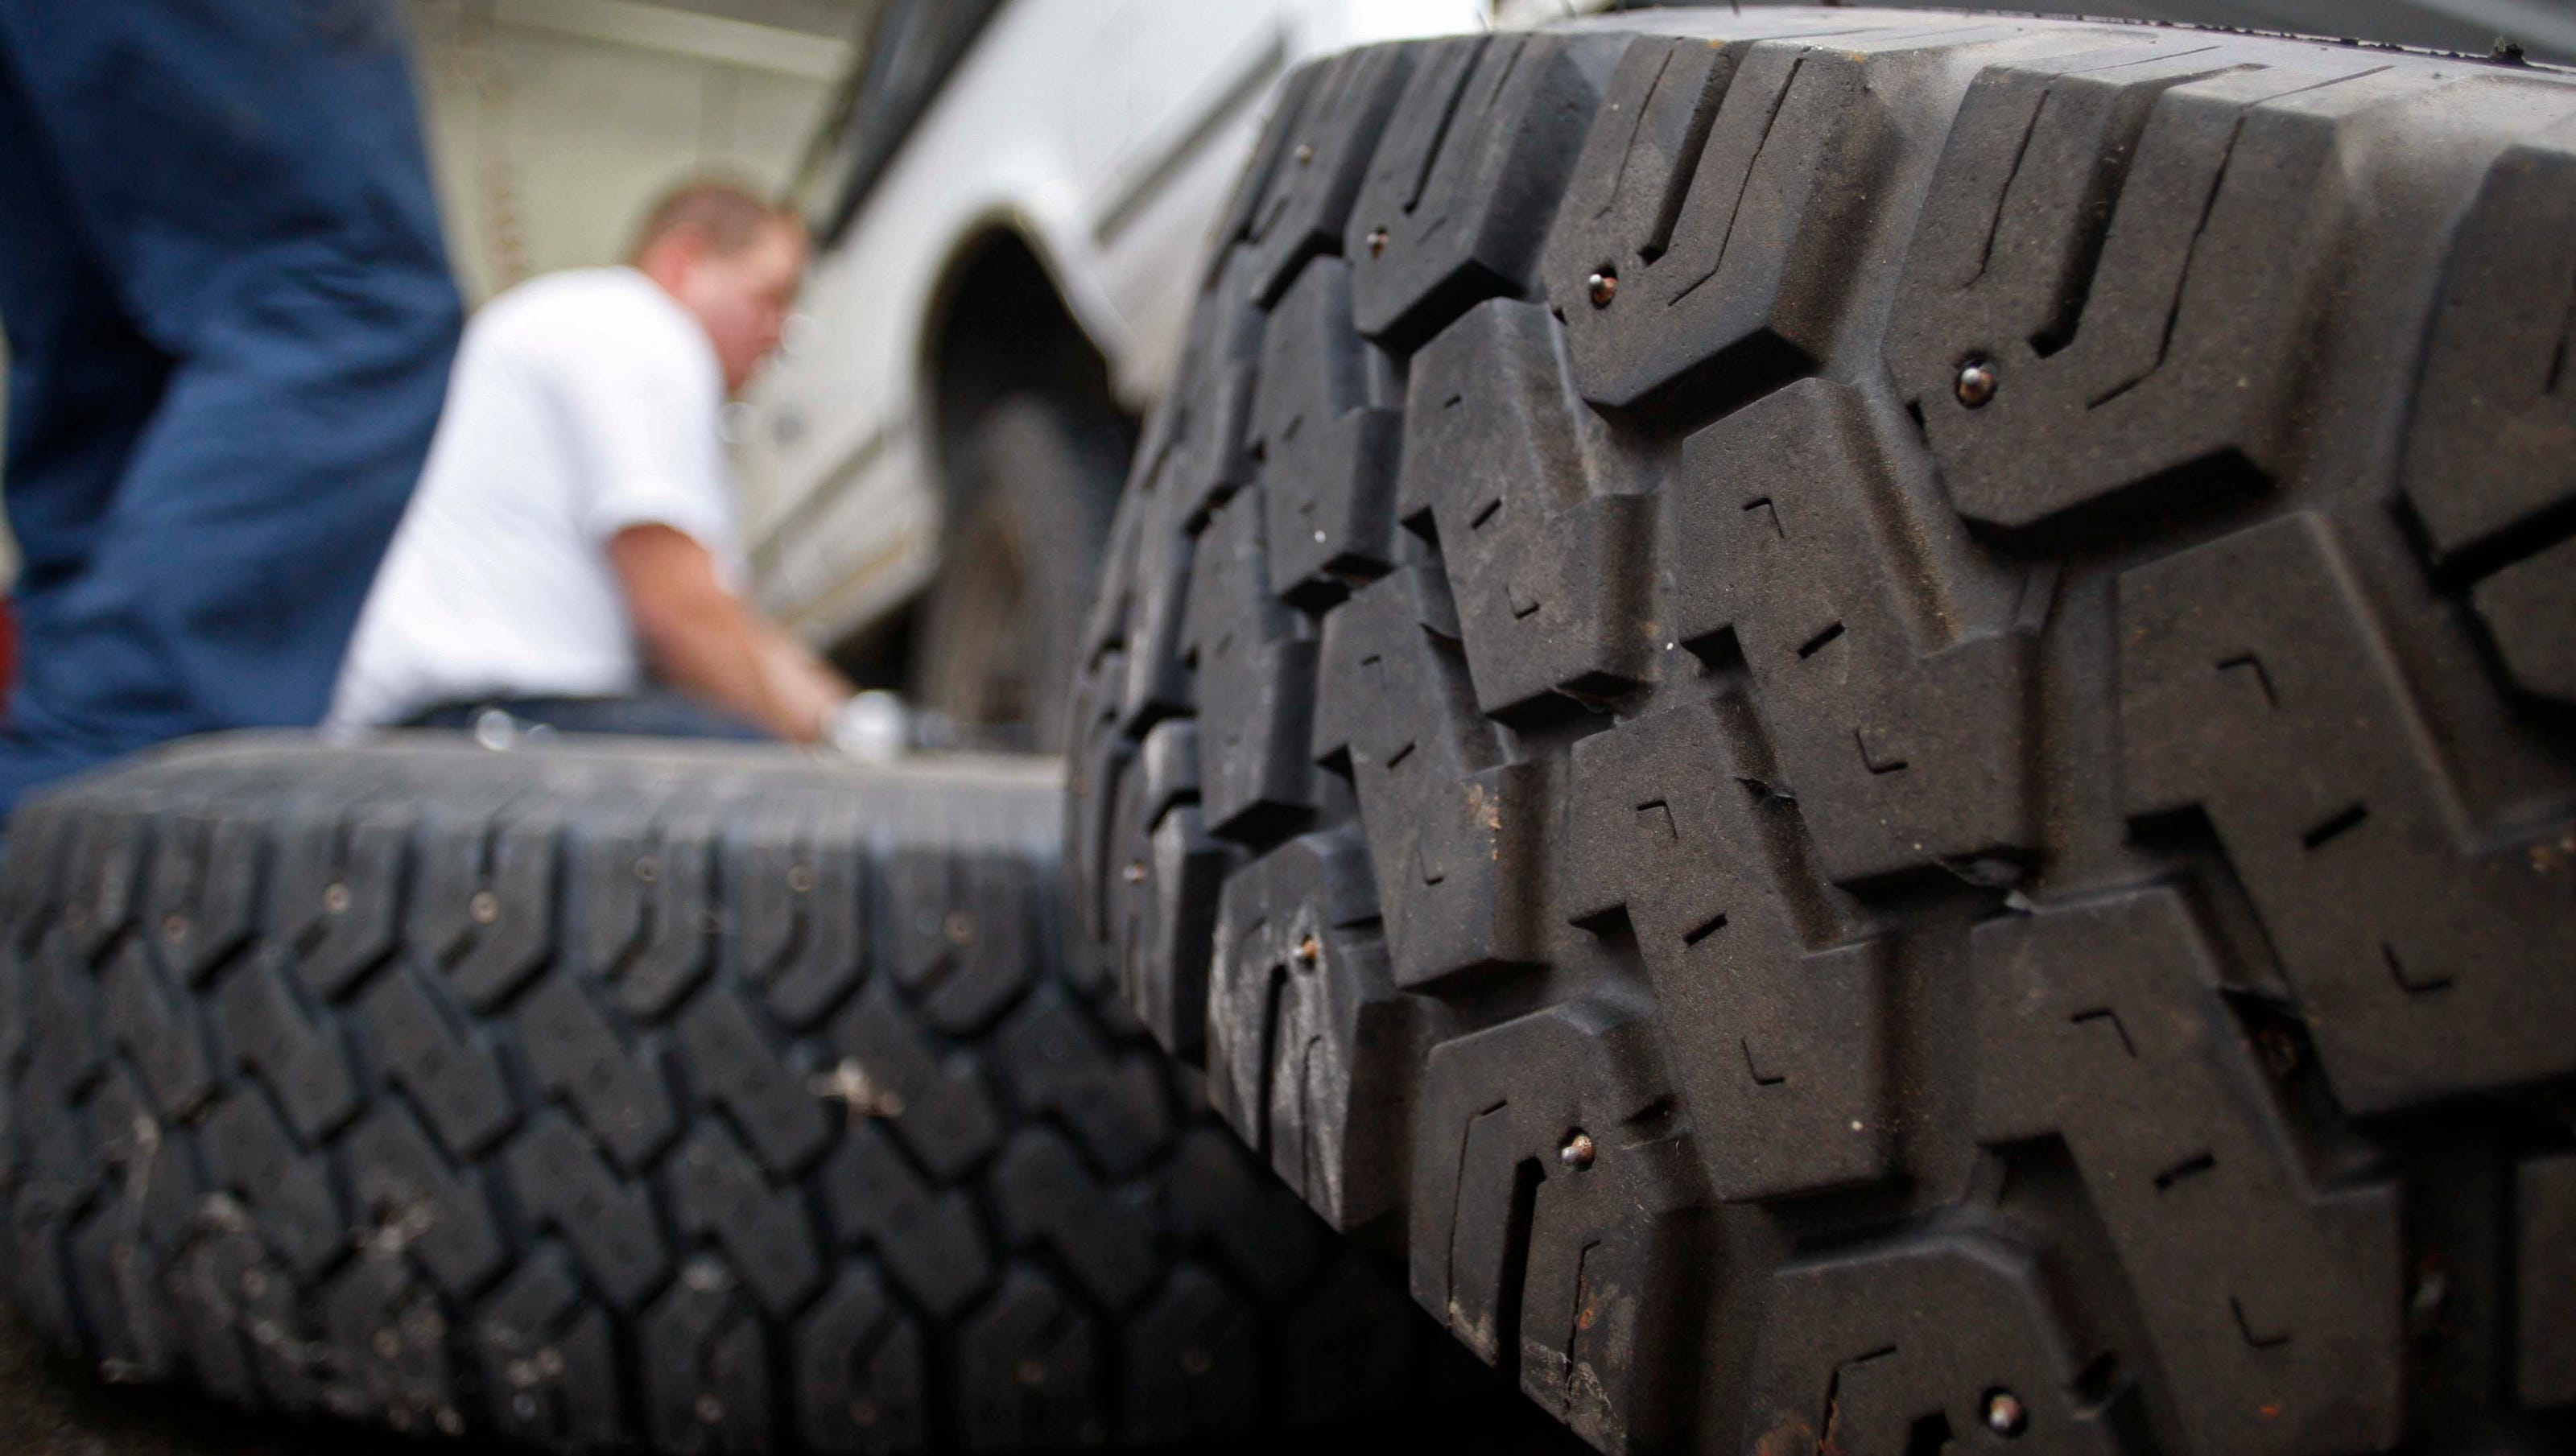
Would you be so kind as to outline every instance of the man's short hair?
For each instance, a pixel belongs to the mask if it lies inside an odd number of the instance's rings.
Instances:
[[[647,213],[628,252],[628,263],[639,263],[650,249],[667,237],[681,233],[694,233],[705,239],[711,251],[720,255],[735,253],[755,243],[765,226],[776,221],[802,226],[800,215],[787,205],[766,200],[745,184],[724,177],[705,177],[684,182],[662,195]]]

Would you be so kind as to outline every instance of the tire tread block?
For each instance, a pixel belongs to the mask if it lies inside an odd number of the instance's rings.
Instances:
[[[257,916],[263,840],[255,827],[214,812],[166,815],[150,863],[142,926],[163,969],[183,983],[193,985],[208,975],[250,936]]]
[[[2477,584],[2471,599],[2497,649],[2508,679],[2523,692],[2563,704],[2576,704],[2576,540],[2570,538],[2496,572]]]
[[[991,1285],[994,1277],[994,1255],[971,1204],[961,1190],[936,1188],[912,1169],[885,1135],[865,1124],[851,1128],[822,1167],[822,1189],[834,1227],[844,1241],[865,1241],[896,1285],[937,1319],[954,1319]]]
[[[1973,932],[1978,1050],[1977,1137],[1989,1145],[2062,1137],[2122,1263],[2195,1447],[2280,1452],[2385,1447],[2402,1431],[2404,1263],[2394,1190],[2387,1185],[2316,1191],[2280,1151],[2291,1143],[2254,1046],[2219,998],[2212,954],[2174,890],[2154,888],[2099,902],[1988,921]]]
[[[1142,1296],[1155,1275],[1150,1235],[1082,1163],[1065,1137],[1040,1125],[1018,1133],[998,1158],[990,1184],[1004,1229],[1015,1246],[1043,1245],[1053,1251],[1093,1301],[1110,1311],[1123,1312]]]
[[[924,1169],[939,1181],[957,1181],[993,1154],[1002,1138],[1003,1114],[985,1084],[980,1063],[971,1054],[957,1053],[943,1059],[886,981],[874,982],[834,1023],[833,1044],[866,1090],[850,1089],[839,1096],[871,1095],[874,1105],[847,1107],[850,1117],[874,1117],[885,1123]]]
[[[537,1085],[568,1099],[586,1130],[629,1172],[645,1167],[678,1131],[679,1122],[658,1049],[648,1043],[631,1050],[573,977],[549,977],[514,1008],[521,1045]]]
[[[1574,903],[1589,915],[1624,906],[1673,1038],[1673,1068],[1712,1187],[1719,1199],[1753,1201],[1869,1183],[1892,1172],[1894,1080],[1889,1067],[1891,945],[1856,932],[1849,917],[1798,911],[1821,903],[1801,841],[1800,806],[1761,788],[1768,767],[1740,741],[1745,709],[1712,703],[1654,715],[1579,743],[1574,760],[1577,810]]]
[[[149,850],[151,818],[145,805],[127,803],[72,827],[65,859],[66,897],[57,921],[74,949],[84,959],[94,958],[130,926],[141,896],[140,876]]]
[[[1250,297],[1265,307],[1274,304],[1309,258],[1339,249],[1349,210],[1362,185],[1373,150],[1415,64],[1416,47],[1383,44],[1310,64],[1314,79],[1283,95],[1283,108],[1270,129],[1279,134],[1262,197],[1245,218],[1243,234],[1257,256]]]
[[[1185,530],[1198,530],[1209,512],[1254,477],[1256,465],[1249,450],[1255,390],[1267,316],[1253,307],[1251,278],[1260,258],[1250,247],[1235,247],[1219,255],[1220,273],[1196,310],[1170,405],[1162,448],[1139,452],[1137,474],[1141,480],[1150,470],[1169,483],[1162,488],[1172,501],[1170,523]]]
[[[607,1313],[586,1298],[568,1255],[558,1247],[542,1244],[528,1254],[508,1280],[480,1306],[471,1334],[494,1425],[518,1439],[555,1449],[596,1449],[628,1440],[627,1388],[615,1357]]]
[[[1187,735],[1193,760],[1188,778],[1199,793],[1200,815],[1213,832],[1223,834],[1252,815],[1270,821],[1311,810],[1317,798],[1309,752],[1316,642],[1294,635],[1294,612],[1277,601],[1268,567],[1263,491],[1238,495],[1217,511],[1202,536],[1194,562],[1183,651],[1193,660],[1198,709],[1225,727],[1203,739],[1189,719],[1157,724],[1144,740],[1144,752],[1152,754],[1159,736]],[[1148,814],[1159,819],[1161,805],[1148,805]]]
[[[958,1035],[981,1028],[1028,986],[1030,957],[1029,888],[1027,869],[1015,860],[979,858],[969,861],[940,853],[900,851],[893,856],[886,878],[887,903],[899,909],[890,922],[894,953],[889,967],[895,983],[913,995],[923,1020],[938,1030]]]
[[[1917,407],[1961,515],[2000,528],[2031,528],[2137,489],[2180,503],[2196,490],[2272,483],[2287,463],[2301,348],[2315,341],[2313,307],[2333,276],[2329,236],[2351,205],[2337,153],[2339,118],[2426,87],[2364,55],[2239,50],[2194,36],[2186,47],[2146,47],[1989,68],[1969,90],[1919,222],[1886,352],[1900,390]],[[1997,377],[1991,400],[1970,406],[1955,386],[1969,360],[1987,361]]]
[[[2450,780],[2369,613],[2351,565],[2324,521],[2302,512],[2243,530],[2125,573],[2119,583],[2121,717],[2127,809],[2135,817],[2196,807],[2208,816],[2254,903],[2317,1040],[2319,1055],[2343,1107],[2364,1115],[2576,1070],[2576,984],[2562,970],[2576,960],[2576,932],[2562,860],[2516,848],[2481,853],[2462,842]]]
[[[823,1282],[825,1270],[803,1203],[790,1192],[772,1188],[752,1156],[718,1122],[701,1120],[665,1166],[666,1202],[672,1221],[686,1234],[721,1247],[728,1269],[739,1274],[766,1313],[782,1319],[796,1312]]]
[[[1173,1130],[1153,1065],[1142,1057],[1120,1055],[1070,997],[1044,989],[1022,1004],[996,1031],[997,1063],[1019,1109],[1049,1114],[1076,1139],[1091,1164],[1113,1179],[1130,1178],[1147,1166],[1168,1142]]]
[[[2494,545],[2531,521],[2576,501],[2576,470],[2570,469],[2568,443],[2576,437],[2576,373],[2566,367],[2576,321],[2576,129],[2566,121],[2576,102],[2557,87],[2518,89],[2519,124],[2555,113],[2557,124],[2504,150],[2488,167],[2460,228],[2433,320],[2416,410],[2408,424],[2400,484],[2437,557],[2449,561],[2465,551]]]
[[[2526,1407],[2542,1409],[2576,1402],[2576,1155],[2561,1153],[2529,1160],[2519,1168],[2516,1217],[2518,1236],[2516,1307],[2518,1311],[2516,1383],[2518,1395]]]
[[[1106,1424],[1091,1389],[1100,1356],[1093,1322],[1044,1275],[1015,1264],[992,1299],[963,1326],[959,1349],[960,1430],[967,1450],[996,1451],[1095,1444]]]
[[[1399,508],[1407,518],[1430,513],[1448,572],[1478,705],[1488,714],[1515,709],[1560,688],[1602,694],[1644,679],[1651,656],[1637,596],[1651,544],[1654,502],[1641,494],[1590,494],[1578,409],[1567,394],[1562,327],[1540,306],[1491,300],[1472,309],[1415,355],[1409,387]]]
[[[397,910],[410,828],[395,809],[368,807],[361,801],[347,805],[314,803],[275,836],[266,920],[272,947],[291,947],[292,964],[301,984],[317,997],[337,998],[392,953],[399,941]]]
[[[1566,318],[1575,377],[1586,400],[1614,409],[1646,409],[1713,384],[1732,393],[1734,370],[1769,374],[1826,352],[1881,144],[1866,116],[1866,59],[1856,39],[1827,49],[1831,28],[1812,38],[1759,39],[1765,19],[1748,22],[1749,37],[1720,45],[1694,38],[1640,39],[1629,47],[1594,118],[1547,247],[1547,293]],[[1615,280],[1615,293],[1602,294],[1589,283],[1595,275]]]
[[[737,995],[717,988],[696,997],[674,1025],[676,1042],[688,1061],[702,1099],[729,1112],[765,1168],[773,1175],[788,1176],[818,1154],[830,1141],[831,1129],[822,1100],[787,1063]]]
[[[1355,322],[1367,337],[1408,336],[1465,298],[1491,294],[1528,298],[1542,291],[1536,273],[1555,206],[1584,138],[1584,126],[1625,43],[1614,38],[1541,35],[1463,37],[1427,45],[1381,140],[1351,212],[1341,250],[1354,266]]]
[[[1216,918],[1218,887],[1235,854],[1207,832],[1201,806],[1182,797],[1196,790],[1194,735],[1185,719],[1158,724],[1117,776],[1105,836],[1108,857],[1118,868],[1099,885],[1104,904],[1101,938],[1126,1003],[1166,1050],[1188,1064],[1202,1059],[1206,1029],[1208,936]],[[1187,769],[1189,778],[1176,784],[1171,775]]]
[[[1665,504],[1677,538],[1672,558],[1694,566],[1671,600],[1678,645],[1711,657],[1728,636],[1751,672],[1763,716],[1772,726],[1779,781],[1811,828],[1826,877],[1844,884],[1941,861],[2022,855],[2038,843],[2027,721],[2032,635],[2016,621],[1951,620],[1956,632],[1928,650],[1919,647],[1903,581],[1930,563],[1883,539],[1873,520],[1895,489],[1856,392],[1813,379],[1789,386],[1685,441],[1683,473]]]
[[[218,988],[214,1019],[227,1064],[253,1071],[289,1118],[298,1136],[309,1145],[318,1141],[357,1112],[361,1097],[343,1034],[328,1011],[308,1016],[290,987],[279,956],[263,956],[235,969]]]
[[[1626,1358],[1686,1315],[1692,1292],[1649,1273],[1701,1257],[1703,1226],[1693,1208],[1704,1199],[1686,1138],[1674,1134],[1657,1076],[1654,1029],[1630,1010],[1578,1000],[1443,1043],[1430,1054],[1417,1115],[1409,1229],[1414,1298],[1483,1359],[1517,1370],[1522,1391],[1600,1450],[1615,1451],[1670,1442],[1677,1408],[1652,1366]],[[1594,1139],[1594,1161],[1578,1167],[1562,1154],[1578,1131]]]
[[[752,1455],[770,1450],[772,1414],[768,1335],[755,1313],[738,1298],[736,1277],[723,1260],[700,1254],[681,1265],[678,1277],[640,1318],[639,1350],[646,1423],[661,1450]]]
[[[731,898],[736,960],[743,977],[764,987],[764,1004],[787,1025],[804,1027],[831,1009],[866,974],[869,933],[862,818],[842,810],[829,823],[813,824],[802,817],[771,816],[759,831],[729,836],[724,849],[725,882]]]
[[[1139,1442],[1153,1444],[1255,1436],[1261,1420],[1262,1357],[1255,1314],[1206,1271],[1186,1267],[1176,1272],[1163,1293],[1131,1319],[1124,1359],[1126,1408],[1139,1413],[1134,1428]]]
[[[872,1266],[858,1262],[846,1266],[834,1286],[800,1324],[795,1336],[795,1385],[801,1435],[813,1450],[835,1453],[897,1452],[917,1449],[926,1441],[932,1417],[923,1337],[916,1321],[904,1313]]]
[[[450,1166],[410,1114],[395,1104],[383,1104],[353,1128],[337,1149],[342,1173],[362,1225],[381,1246],[413,1255],[451,1297],[462,1299],[478,1289],[503,1268],[509,1256],[481,1177]]]
[[[512,1141],[503,1156],[517,1205],[532,1225],[551,1229],[572,1247],[586,1277],[613,1309],[635,1311],[669,1277],[670,1255],[649,1197],[641,1187],[620,1179],[575,1124],[558,1113],[543,1113]]]
[[[342,1363],[322,1370],[321,1404],[339,1415],[379,1418],[396,1431],[428,1433],[461,1428],[463,1420],[459,1386],[444,1314],[436,1295],[396,1258],[374,1257],[358,1260],[331,1282],[322,1294],[323,1328],[331,1348],[345,1352]]]
[[[1535,896],[1509,892],[1539,870],[1530,853],[1540,787],[1534,764],[1504,762],[1496,731],[1476,710],[1461,652],[1456,615],[1436,572],[1420,567],[1404,569],[1357,594],[1327,620],[1316,730],[1317,758],[1347,753],[1356,784],[1361,823],[1377,827],[1372,850],[1396,984],[1407,989],[1479,967],[1530,961],[1536,951]]]
[[[2068,1322],[2040,1261],[2028,1250],[1983,1232],[1962,1231],[1904,1239],[1784,1266],[1771,1278],[1775,1315],[1765,1326],[1750,1406],[1750,1448],[1765,1451],[1915,1451],[1937,1449],[1925,1433],[1985,1430],[1989,1392],[2007,1392],[2019,1403],[2022,1424],[2011,1436],[2018,1447],[2109,1456],[2132,1448],[2126,1434],[2139,1421],[2135,1387],[2107,1392],[2092,1387],[2092,1373],[2114,1357]]]
[[[474,1156],[500,1137],[517,1119],[497,1055],[454,1026],[407,968],[380,977],[359,1003],[364,1024],[373,1034],[378,1058],[388,1079],[402,1086],[454,1156]]]
[[[346,1223],[323,1158],[299,1149],[256,1091],[245,1089],[226,1096],[206,1115],[200,1140],[211,1178],[247,1209],[261,1239],[304,1278],[313,1277],[333,1262],[343,1248]]]
[[[450,988],[470,1006],[485,1011],[523,985],[543,963],[553,947],[560,823],[543,808],[513,815],[505,798],[452,809],[435,805],[424,816],[404,926],[404,940],[419,955],[442,968]]]
[[[142,1379],[166,1379],[175,1370],[184,1340],[172,1310],[161,1296],[174,1259],[191,1237],[205,1194],[195,1175],[197,1159],[186,1131],[157,1117],[138,1080],[118,1066],[97,1086],[83,1111],[96,1154],[94,1165],[104,1193],[71,1234],[72,1259],[81,1300],[104,1353],[102,1363],[127,1370]]]
[[[1351,267],[1340,259],[1322,258],[1307,265],[1273,311],[1264,333],[1248,435],[1263,504],[1270,581],[1281,596],[1315,590],[1336,580],[1373,577],[1386,571],[1394,557],[1390,487],[1404,416],[1381,400],[1380,361],[1351,324]]]
[[[110,1039],[131,1060],[151,1092],[154,1106],[167,1116],[184,1117],[214,1095],[216,1072],[207,1036],[190,1004],[171,995],[142,945],[130,941],[113,957],[100,985],[100,1020]]]
[[[680,1004],[711,970],[709,937],[716,924],[710,879],[714,825],[682,809],[648,832],[642,825],[578,836],[574,887],[587,967],[626,1015],[650,1020],[661,1017]]]
[[[59,1345],[73,1346],[82,1338],[67,1258],[70,1229],[98,1174],[97,1163],[82,1142],[71,1088],[38,1075],[48,1065],[40,1060],[20,1083],[17,1099],[22,1120],[9,1194],[10,1290],[13,1304],[35,1328]]]
[[[1389,967],[1365,845],[1346,834],[1294,840],[1225,882],[1210,984],[1210,1099],[1217,1110],[1326,1223],[1346,1231],[1374,1224],[1403,1208],[1407,1152],[1401,1048],[1428,1044],[1423,1002],[1398,995]]]

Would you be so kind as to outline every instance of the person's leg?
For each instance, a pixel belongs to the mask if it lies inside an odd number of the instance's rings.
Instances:
[[[42,704],[89,667],[55,650],[107,522],[126,461],[159,403],[171,361],[136,331],[81,226],[4,44],[0,46],[0,218],[6,218],[6,245],[0,247],[0,323],[8,337],[9,371],[5,481],[7,513],[21,561],[13,592],[21,644],[19,687],[0,727],[0,814],[26,786],[116,751],[113,743],[87,744],[69,726],[51,721]],[[146,661],[108,666],[112,676],[139,682],[169,679],[149,658],[150,644],[137,635],[122,648],[147,653]]]
[[[506,698],[442,705],[425,711],[408,722],[406,727],[466,730],[481,736],[488,731],[513,732],[536,725],[567,733],[706,739],[753,742],[771,741],[771,736],[752,724],[693,699],[662,689],[626,696],[586,698],[546,697]],[[498,725],[485,715],[500,714],[509,721]]]
[[[108,505],[90,526],[85,552],[28,614],[27,675],[13,706],[13,741],[0,744],[1,794],[40,772],[195,731],[315,722],[324,710],[355,616],[418,473],[442,399],[460,314],[440,239],[394,0],[127,0],[99,6],[0,0],[0,43],[75,222],[135,332],[173,362],[148,424],[134,435]]]

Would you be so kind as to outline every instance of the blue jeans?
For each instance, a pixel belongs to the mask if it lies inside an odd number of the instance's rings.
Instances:
[[[425,711],[407,722],[406,727],[479,730],[487,713],[505,713],[517,727],[542,726],[568,733],[626,735],[768,742],[769,734],[716,708],[670,691],[649,691],[629,696],[601,697],[523,697],[445,704]]]
[[[10,347],[5,496],[24,564],[17,586],[23,668],[0,734],[0,815],[34,784],[168,738],[220,728],[309,724],[320,718],[373,571],[415,483],[439,409],[462,315],[441,242],[396,0],[0,0],[0,316]]]

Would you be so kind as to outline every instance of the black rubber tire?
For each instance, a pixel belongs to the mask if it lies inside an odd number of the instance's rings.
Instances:
[[[256,738],[172,751],[32,800],[11,825],[0,904],[0,1217],[11,1298],[42,1331],[122,1378],[191,1381],[244,1406],[336,1412],[417,1431],[500,1434],[558,1450],[630,1445],[668,1452],[989,1450],[1235,1439],[1417,1401],[1426,1357],[1453,1354],[1404,1301],[1400,1277],[1353,1258],[1217,1126],[1092,971],[1063,953],[1057,771],[1001,759],[868,772],[787,751],[587,745],[497,753],[414,734],[365,748]]]
[[[918,703],[963,724],[1017,732],[1031,750],[1062,752],[1065,700],[1080,653],[1080,633],[1097,593],[1101,560],[1132,442],[1109,422],[1090,420],[1039,394],[1006,397],[978,420],[971,494],[925,604],[921,640],[915,655],[913,694]]]
[[[1409,1252],[1416,1300],[1604,1451],[2564,1452],[2576,1435],[2576,369],[2576,83],[2512,64],[2166,27],[1744,5],[1369,49],[1297,72],[1217,243],[1173,397],[1147,425],[1077,687],[1074,816],[1082,914],[1148,1026],[1207,1071],[1216,1106],[1330,1222]]]

